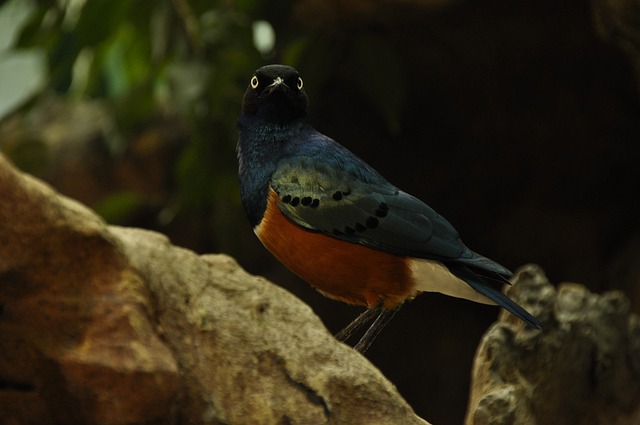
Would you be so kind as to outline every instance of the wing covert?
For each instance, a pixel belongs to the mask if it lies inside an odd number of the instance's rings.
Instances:
[[[457,232],[451,224],[420,200],[396,188],[377,174],[367,181],[360,175],[339,164],[329,164],[307,157],[295,157],[281,161],[271,180],[271,186],[280,198],[279,208],[290,219],[302,227],[329,235],[333,237],[401,255],[432,259],[456,260],[471,252],[460,240]]]

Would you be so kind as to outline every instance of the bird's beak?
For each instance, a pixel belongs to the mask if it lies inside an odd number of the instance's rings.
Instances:
[[[284,80],[280,77],[276,77],[273,81],[267,88],[268,92],[270,93],[274,91],[281,86],[288,87]]]

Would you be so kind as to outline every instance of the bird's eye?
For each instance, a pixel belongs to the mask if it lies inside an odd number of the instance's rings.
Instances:
[[[301,90],[303,87],[303,82],[302,78],[298,77],[297,84],[297,86],[296,84],[298,90]]]
[[[253,89],[255,89],[257,88],[259,84],[259,80],[258,80],[257,76],[253,76],[250,81],[250,84]]]

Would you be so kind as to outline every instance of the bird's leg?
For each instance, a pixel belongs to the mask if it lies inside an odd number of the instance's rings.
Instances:
[[[382,303],[377,306],[372,308],[368,308],[343,329],[335,335],[336,339],[343,342],[350,338],[354,333],[364,325],[371,322],[373,318],[380,315],[382,311]]]
[[[400,307],[388,310],[383,309],[379,307],[380,311],[378,316],[373,323],[365,333],[358,343],[355,345],[354,349],[362,353],[366,351],[383,328],[394,316],[396,314]]]

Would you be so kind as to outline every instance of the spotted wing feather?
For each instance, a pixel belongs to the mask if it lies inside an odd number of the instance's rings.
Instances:
[[[294,157],[282,161],[272,178],[271,185],[281,199],[280,208],[285,215],[300,226],[351,242],[361,244],[401,255],[430,259],[449,260],[472,259],[475,255],[460,240],[457,232],[450,223],[421,201],[393,186],[380,177],[365,180],[347,167],[329,166],[307,158]]]

